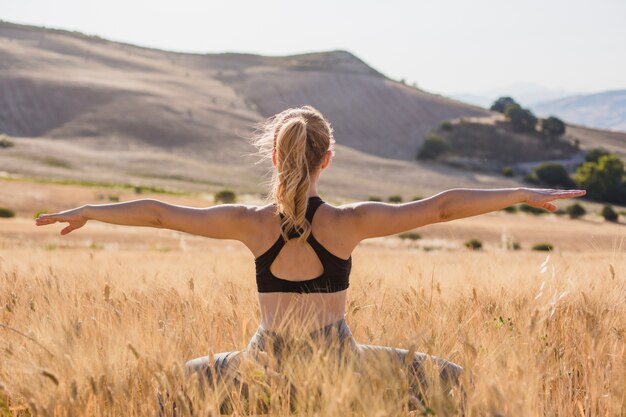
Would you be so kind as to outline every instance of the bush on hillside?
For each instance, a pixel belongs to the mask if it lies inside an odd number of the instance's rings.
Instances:
[[[587,162],[592,162],[597,163],[600,158],[600,157],[611,154],[610,153],[610,152],[602,148],[593,148],[586,153],[585,160]]]
[[[0,207],[0,218],[10,218],[15,217],[15,213],[13,210],[6,208],[4,208]]]
[[[533,170],[534,175],[542,182],[548,185],[566,187],[573,187],[574,183],[569,174],[563,165],[556,163],[550,163],[546,162],[541,164]]]
[[[540,184],[540,182],[535,173],[533,172],[530,173],[524,176],[523,180],[528,183],[536,185]]]
[[[417,240],[421,239],[421,235],[415,232],[406,232],[398,235],[401,239],[406,240],[404,239],[413,240]]]
[[[235,192],[231,190],[226,189],[220,191],[216,193],[214,197],[214,201],[217,203],[222,202],[220,203],[230,204],[235,202],[236,200],[236,196]]]
[[[482,241],[481,241],[477,239],[472,239],[466,242],[465,241],[465,246],[470,249],[473,250],[478,250],[482,249],[483,244]]]
[[[587,194],[590,198],[602,201],[617,203],[621,203],[626,202],[626,184],[624,181],[625,170],[623,161],[616,155],[610,154],[600,156],[597,162],[585,162],[578,167],[574,176],[574,180],[579,187],[587,190]]]
[[[523,109],[520,105],[516,104],[510,104],[506,106],[505,111],[504,112],[512,127],[514,131],[521,132],[531,132],[535,131],[535,127],[537,123],[537,119],[531,111],[527,109]]]
[[[368,199],[368,201],[378,202],[382,202],[382,198],[377,196],[369,196]]]
[[[446,121],[441,122],[440,127],[439,125],[440,130],[449,132],[453,130],[453,125],[450,121],[446,120]]]
[[[6,135],[0,134],[0,148],[8,148],[14,146],[14,142],[7,137]]]
[[[566,127],[565,123],[557,117],[551,116],[546,119],[541,119],[541,128],[543,133],[549,137],[554,138],[560,137],[565,133]]]
[[[519,210],[523,212],[535,215],[542,215],[550,213],[550,212],[542,208],[538,207],[531,206],[526,204],[522,204],[521,206],[520,204]]]
[[[490,110],[498,112],[504,114],[507,106],[510,105],[518,105],[518,104],[513,98],[506,96],[504,96],[499,98],[494,102],[490,108]]]
[[[512,167],[508,166],[505,166],[502,170],[502,175],[506,177],[513,177],[514,173]]]
[[[586,209],[579,203],[573,203],[566,208],[566,211],[569,216],[574,219],[577,218],[584,216],[586,213]]]
[[[539,251],[551,251],[555,248],[554,247],[552,244],[548,243],[539,243],[534,245],[533,244],[532,250]]]
[[[604,205],[601,213],[604,219],[611,222],[616,222],[618,219],[618,215],[611,205],[607,204],[608,205]]]
[[[402,203],[402,200],[403,202],[402,196],[398,195],[393,195],[388,197],[388,202],[393,203]]]
[[[438,134],[432,132],[427,135],[417,155],[417,159],[428,160],[436,159],[444,153],[449,150],[450,146],[446,140]]]

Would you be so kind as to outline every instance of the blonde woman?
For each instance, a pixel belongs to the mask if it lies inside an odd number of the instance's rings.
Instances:
[[[360,357],[383,353],[409,366],[409,385],[419,400],[424,382],[424,363],[429,360],[439,366],[442,381],[456,382],[462,368],[449,361],[399,348],[362,345],[355,341],[344,319],[353,249],[364,239],[393,235],[427,225],[486,213],[520,203],[555,211],[553,200],[583,196],[585,191],[517,188],[513,189],[451,189],[422,200],[401,204],[389,204],[378,202],[361,202],[337,206],[326,203],[318,194],[318,181],[323,171],[329,167],[334,153],[334,140],[331,125],[319,111],[309,105],[286,110],[268,119],[254,138],[254,143],[265,157],[271,158],[274,168],[268,205],[225,204],[206,208],[183,207],[151,199],[101,205],[87,205],[59,213],[43,215],[36,219],[36,225],[48,225],[58,222],[69,223],[60,233],[65,235],[83,226],[89,219],[121,225],[166,228],[217,239],[235,239],[243,243],[254,255],[261,316],[260,325],[245,351],[249,353],[268,352],[280,358],[297,339],[294,334],[306,334],[331,346],[331,339],[338,341],[339,353]],[[224,352],[211,357],[201,357],[187,363],[188,370],[202,372],[211,380],[220,377],[242,352]]]

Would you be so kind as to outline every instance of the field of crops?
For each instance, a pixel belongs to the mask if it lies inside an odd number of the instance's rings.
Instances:
[[[163,393],[167,416],[174,401],[179,415],[219,415],[220,390],[199,392],[196,379],[184,376],[184,361],[215,352],[243,349],[258,325],[259,310],[256,296],[252,255],[236,242],[201,239],[163,230],[123,228],[99,224],[89,225],[66,239],[57,236],[58,230],[37,229],[24,219],[4,220],[0,241],[0,415],[81,416],[154,416],[157,411],[156,392]],[[624,416],[626,408],[626,255],[618,238],[611,250],[538,252],[532,251],[445,249],[428,250],[390,241],[367,242],[356,249],[346,319],[359,343],[412,348],[448,359],[464,367],[461,383],[466,396],[465,413],[469,416]],[[354,372],[336,373],[318,357],[301,365],[290,381],[298,386],[297,410],[307,415],[407,415],[401,387],[390,389],[398,369],[377,369],[381,378],[366,385]],[[250,392],[270,405],[271,415],[290,415],[290,406],[281,377],[267,380],[252,366],[247,374],[262,389]],[[435,391],[436,384],[431,387],[429,408],[415,411],[415,415],[459,415],[460,393],[448,398]],[[250,405],[236,397],[231,403],[235,415],[243,414]]]

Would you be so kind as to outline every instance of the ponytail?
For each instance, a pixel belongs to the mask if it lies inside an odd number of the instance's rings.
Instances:
[[[282,222],[282,232],[284,239],[288,240],[288,234],[294,231],[299,233],[301,239],[306,240],[310,234],[311,226],[305,216],[308,202],[308,193],[310,182],[310,170],[306,156],[307,146],[307,123],[304,118],[297,116],[286,121],[278,132],[276,141],[277,183],[274,190],[278,211],[284,214]]]
[[[295,232],[300,235],[298,239],[306,241],[311,232],[311,224],[306,218],[308,199],[308,193],[311,182],[311,175],[321,166],[324,156],[328,150],[334,151],[332,132],[330,125],[318,110],[310,106],[305,107],[288,109],[268,119],[261,127],[262,132],[253,139],[253,143],[263,153],[265,158],[271,157],[273,151],[276,150],[276,165],[270,185],[269,199],[276,204],[277,213],[283,213],[281,233],[286,242],[289,238],[289,234]]]

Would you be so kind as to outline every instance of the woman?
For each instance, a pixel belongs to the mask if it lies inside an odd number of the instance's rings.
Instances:
[[[424,364],[429,361],[438,365],[442,382],[455,382],[462,368],[445,360],[402,349],[356,344],[344,319],[346,298],[353,251],[361,240],[396,234],[430,224],[458,219],[498,210],[517,203],[524,203],[551,211],[557,210],[552,200],[583,196],[585,191],[517,188],[484,190],[470,189],[452,189],[422,200],[401,204],[389,204],[378,202],[360,202],[335,207],[324,202],[318,193],[318,182],[321,174],[329,165],[334,154],[334,142],[331,125],[318,110],[309,105],[286,110],[268,119],[253,140],[264,156],[272,160],[274,167],[270,196],[271,203],[263,206],[227,204],[206,208],[195,208],[173,205],[151,199],[101,205],[87,205],[59,213],[42,215],[36,219],[36,225],[47,225],[57,222],[70,223],[60,233],[65,235],[81,227],[90,219],[114,224],[166,228],[219,239],[236,239],[246,245],[255,257],[256,276],[261,314],[260,326],[245,351],[250,356],[261,356],[259,352],[269,353],[279,361],[306,335],[326,346],[335,345],[342,356],[363,358],[385,355],[409,366],[409,382],[413,396],[420,400],[425,381]],[[187,369],[207,374],[209,380],[220,379],[240,356],[242,352],[223,352],[210,359],[206,356],[188,362]]]

